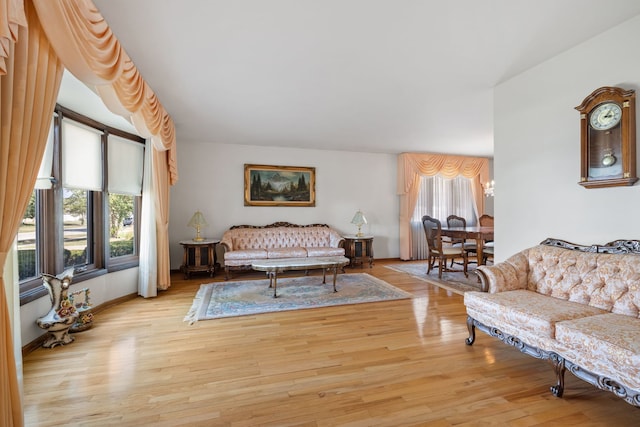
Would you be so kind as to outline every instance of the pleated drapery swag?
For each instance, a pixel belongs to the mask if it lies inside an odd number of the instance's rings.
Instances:
[[[412,259],[411,249],[412,245],[411,220],[418,197],[420,180],[420,176],[432,176],[439,174],[446,178],[453,178],[459,175],[472,180],[472,190],[480,215],[484,212],[484,201],[482,187],[482,182],[488,181],[489,175],[489,162],[487,158],[435,154],[403,153],[398,156],[397,179],[397,192],[399,196],[400,208],[399,229],[400,249],[400,257],[403,261]]]
[[[20,390],[13,344],[10,305],[6,298],[5,286],[15,286],[3,281],[4,267],[34,186],[45,146],[64,67],[87,85],[95,86],[108,108],[130,120],[142,136],[151,140],[153,153],[153,184],[156,208],[156,234],[158,246],[158,289],[170,287],[169,270],[168,219],[169,213],[169,187],[178,180],[174,123],[115,37],[93,3],[88,0],[0,0],[0,277],[0,426],[20,426],[24,425]]]
[[[56,51],[66,68],[85,84],[94,86],[107,107],[113,112],[130,120],[142,137],[151,138],[154,151],[166,152],[155,161],[153,169],[154,181],[165,182],[171,186],[178,180],[175,128],[172,120],[151,89],[143,79],[130,58],[111,31],[108,25],[95,6],[90,0],[32,0],[41,19],[43,27]],[[163,260],[169,259],[168,230],[169,198],[162,195],[167,190],[154,185],[156,192],[156,220],[158,269],[157,288],[163,290],[170,286],[170,272],[161,269],[169,264]]]
[[[130,119],[142,137],[151,138],[156,149],[160,151],[168,150],[167,163],[171,186],[177,181],[177,165],[175,131],[173,122],[151,89],[144,80],[122,46],[120,44],[95,6],[90,0],[32,0],[40,17],[44,30],[65,67],[85,84],[95,86],[106,106],[114,113]]]
[[[11,37],[6,47],[6,28],[2,32],[2,69],[0,77],[0,130],[0,273],[0,356],[0,426],[23,426],[23,420],[21,399],[14,353],[10,308],[6,297],[5,286],[13,286],[13,283],[4,283],[3,277],[7,254],[12,246],[23,215],[31,195],[44,151],[52,115],[62,76],[63,67],[44,34],[31,4],[26,2],[24,10],[18,2],[2,3],[2,12],[10,11],[8,16],[15,20],[9,23]],[[4,15],[2,25],[8,25]]]

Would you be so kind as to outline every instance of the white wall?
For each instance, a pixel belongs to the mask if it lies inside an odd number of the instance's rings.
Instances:
[[[579,113],[574,108],[595,89],[604,86],[616,86],[637,90],[640,86],[640,57],[637,53],[637,43],[640,38],[640,15],[498,86],[494,96],[495,138],[494,170],[496,185],[495,211],[496,215],[496,260],[501,260],[523,249],[537,244],[547,237],[554,237],[581,244],[605,243],[617,239],[640,239],[640,229],[635,218],[640,210],[640,183],[634,186],[597,189],[586,189],[578,184],[580,176],[580,142]]]
[[[370,223],[363,227],[363,232],[374,234],[374,253],[376,258],[399,258],[398,198],[396,194],[396,155],[320,150],[315,150],[189,142],[180,144],[178,157],[179,181],[171,188],[169,236],[170,240],[171,268],[178,269],[182,261],[182,248],[179,241],[195,237],[195,231],[186,225],[196,209],[202,210],[209,225],[203,232],[204,236],[219,238],[230,226],[242,224],[264,225],[278,221],[287,221],[298,224],[325,223],[345,234],[352,234],[358,230],[350,222],[357,209],[361,209]],[[316,167],[316,207],[266,207],[244,206],[244,163],[251,164]]]

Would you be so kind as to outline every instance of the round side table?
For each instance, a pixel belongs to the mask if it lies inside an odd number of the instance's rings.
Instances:
[[[369,267],[372,268],[374,258],[373,247],[373,242],[374,236],[370,235],[356,236],[358,235],[344,235],[345,243],[345,257],[349,258],[352,269],[358,263],[364,265],[365,260],[368,260]]]
[[[178,242],[184,247],[183,262],[180,268],[184,275],[187,280],[192,272],[208,272],[211,278],[215,275],[216,263],[217,263],[216,246],[221,241],[218,239],[205,238],[203,241],[185,240]]]

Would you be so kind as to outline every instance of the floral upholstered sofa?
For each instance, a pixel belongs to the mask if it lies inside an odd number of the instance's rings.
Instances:
[[[567,369],[576,376],[601,389],[612,392],[632,405],[640,406],[640,241],[619,240],[604,245],[582,246],[555,239],[547,239],[537,246],[525,250],[496,265],[478,267],[484,292],[467,292],[464,296],[469,334],[466,344],[471,345],[475,340],[475,327],[532,356],[550,361],[555,369],[558,382],[550,389],[555,396],[561,397],[564,389],[564,373]]]
[[[230,270],[250,268],[253,260],[284,258],[311,257],[344,256],[344,240],[338,232],[325,224],[298,225],[285,222],[278,222],[263,226],[243,225],[233,226],[224,233],[220,243],[224,253],[224,263],[226,276],[228,280]]]

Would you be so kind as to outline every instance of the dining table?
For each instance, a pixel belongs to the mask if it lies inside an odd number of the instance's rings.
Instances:
[[[440,235],[458,239],[472,239],[476,241],[477,265],[484,265],[484,259],[483,255],[484,245],[487,240],[493,240],[494,236],[494,226],[478,226],[456,227],[450,227],[442,226]]]

